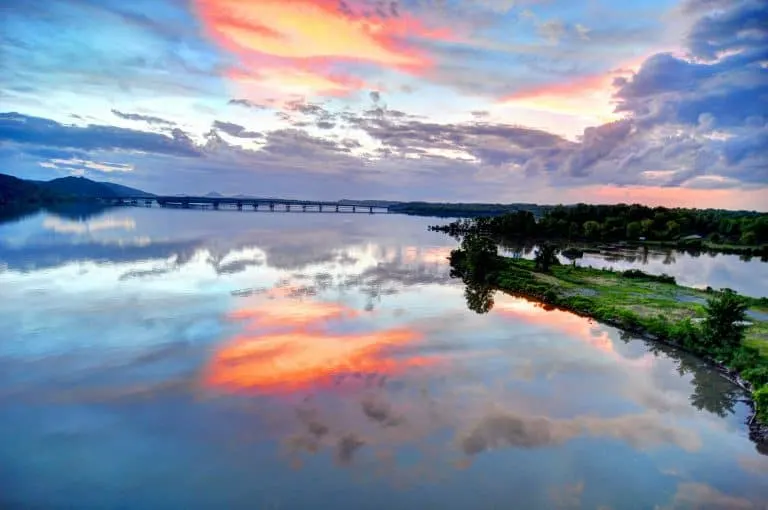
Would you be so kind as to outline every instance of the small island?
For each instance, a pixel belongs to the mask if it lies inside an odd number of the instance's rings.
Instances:
[[[494,291],[501,291],[540,302],[544,305],[566,310],[619,328],[629,333],[680,348],[695,354],[717,366],[726,377],[752,393],[755,411],[750,420],[750,435],[759,443],[768,441],[768,299],[743,296],[729,289],[716,290],[709,288],[702,290],[678,285],[673,277],[665,275],[651,275],[638,270],[616,271],[560,263],[557,246],[550,243],[540,245],[533,260],[498,256],[497,240],[489,235],[487,225],[496,223],[485,218],[450,225],[446,229],[462,238],[460,247],[450,253],[451,276],[462,279],[466,286],[465,293],[468,307],[478,313],[486,313],[492,308]],[[526,213],[516,213],[507,217],[499,217],[500,224],[518,226],[514,223],[521,219],[529,221]]]

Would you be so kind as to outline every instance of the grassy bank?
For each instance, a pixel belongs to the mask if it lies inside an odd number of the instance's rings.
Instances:
[[[468,286],[468,294],[481,295],[489,289],[497,289],[512,294],[534,299],[617,327],[629,332],[675,345],[716,363],[730,371],[728,375],[735,380],[746,382],[753,394],[759,421],[768,425],[768,298],[759,299],[731,294],[732,298],[747,306],[747,324],[743,329],[743,337],[730,344],[717,343],[705,334],[703,321],[707,316],[707,301],[720,293],[676,285],[673,277],[648,275],[639,271],[620,272],[555,264],[545,272],[538,271],[534,261],[501,257],[489,252],[468,253],[463,250],[455,250],[451,257],[453,275],[464,279]],[[740,328],[725,329],[727,335]]]

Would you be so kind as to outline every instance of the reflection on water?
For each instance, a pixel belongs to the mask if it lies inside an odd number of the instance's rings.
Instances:
[[[35,215],[0,225],[0,467],[0,508],[310,508],[331,504],[342,509],[377,508],[764,508],[768,497],[768,461],[746,437],[744,394],[698,361],[674,350],[623,336],[615,329],[483,288],[469,288],[451,277],[446,257],[455,244],[449,237],[427,232],[428,219],[388,216],[211,212],[114,208],[96,215]],[[727,260],[728,270],[740,275],[742,262]]]
[[[599,268],[608,268],[616,270],[639,269],[652,274],[668,274],[675,277],[679,284],[699,288],[710,286],[717,289],[728,287],[742,294],[758,297],[765,296],[768,285],[768,263],[758,257],[744,257],[737,255],[696,252],[684,252],[666,248],[657,248],[645,246],[636,248],[628,247],[606,247],[588,246],[584,255],[574,260],[560,254],[560,262]],[[513,257],[533,258],[535,244],[504,243],[500,254]]]

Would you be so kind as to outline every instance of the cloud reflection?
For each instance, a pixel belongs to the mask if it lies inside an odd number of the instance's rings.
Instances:
[[[653,356],[649,354],[637,359],[629,359],[616,352],[613,342],[608,331],[592,321],[571,313],[555,309],[546,309],[541,304],[521,298],[517,298],[501,293],[496,293],[494,311],[503,315],[532,324],[541,325],[556,329],[564,333],[566,337],[576,339],[616,361],[641,367],[650,367],[653,362]]]
[[[122,218],[111,216],[104,216],[100,218],[88,221],[73,221],[67,220],[54,216],[49,216],[44,219],[43,224],[44,228],[58,233],[75,234],[81,234],[91,233],[104,230],[120,229],[128,231],[134,230],[136,227],[135,219],[128,217]]]
[[[330,382],[333,376],[349,374],[393,374],[405,368],[429,364],[431,360],[423,357],[395,358],[386,353],[392,348],[419,341],[421,334],[409,328],[394,328],[363,332],[345,333],[331,331],[329,327],[336,321],[356,319],[360,312],[337,303],[275,299],[272,291],[272,301],[261,300],[251,307],[237,310],[229,315],[231,320],[246,321],[244,332],[236,336],[217,350],[206,372],[205,381],[207,386],[230,390],[255,389],[267,391],[292,391],[323,382]],[[290,291],[283,288],[275,290],[278,294]]]

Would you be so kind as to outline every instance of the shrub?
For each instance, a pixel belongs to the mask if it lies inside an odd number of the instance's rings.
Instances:
[[[746,346],[742,346],[735,351],[729,363],[730,367],[739,372],[744,372],[742,375],[747,379],[746,371],[751,368],[758,366],[760,363],[760,358],[759,351],[754,348]]]
[[[744,369],[741,374],[742,376],[756,387],[764,386],[768,385],[768,365],[763,364],[763,365],[754,366],[751,368]]]
[[[743,338],[746,326],[737,323],[745,321],[747,307],[746,303],[735,293],[729,289],[725,289],[717,295],[708,299],[706,307],[707,316],[704,323],[704,340],[710,345],[723,350],[734,349],[739,347]]]
[[[675,284],[676,282],[675,278],[666,274],[656,275],[649,274],[637,269],[631,269],[623,272],[622,275],[623,277],[633,279],[640,279],[649,281],[653,281],[661,283]]]
[[[754,399],[758,418],[765,422],[768,421],[768,385],[765,385],[758,389],[754,393]]]
[[[668,334],[671,340],[692,350],[698,350],[701,346],[701,331],[688,319],[686,319],[673,324],[669,329]]]

